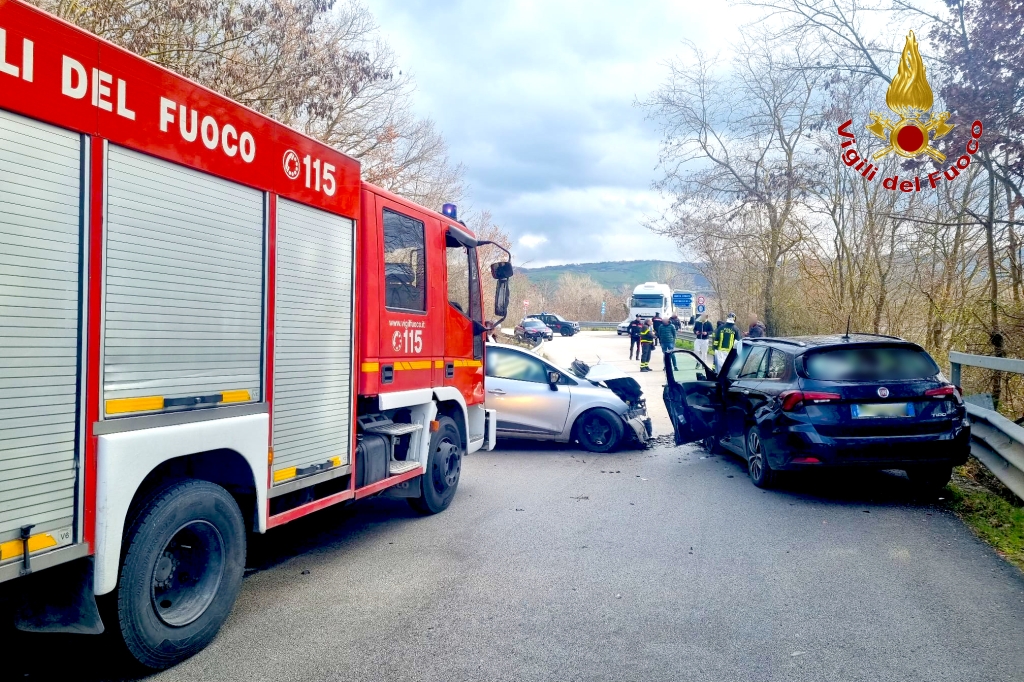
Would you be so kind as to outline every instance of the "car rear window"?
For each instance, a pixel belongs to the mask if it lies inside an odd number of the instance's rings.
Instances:
[[[807,378],[828,381],[884,381],[929,378],[939,373],[939,368],[926,351],[907,346],[844,348],[811,352],[804,356],[804,367]]]

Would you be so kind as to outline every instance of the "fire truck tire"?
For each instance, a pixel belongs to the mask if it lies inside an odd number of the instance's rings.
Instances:
[[[425,515],[435,514],[445,510],[450,504],[455,495],[458,486],[464,449],[457,425],[451,418],[443,416],[438,419],[439,427],[431,436],[427,467],[421,483],[421,495],[416,498],[409,498],[409,504],[418,512]]]
[[[584,413],[577,419],[575,427],[576,436],[583,448],[591,452],[604,453],[614,450],[622,440],[624,435],[624,426],[621,418],[613,412],[605,408],[595,408]]]
[[[189,480],[172,485],[153,498],[137,515],[128,534],[117,594],[117,612],[121,637],[130,654],[143,666],[153,669],[167,668],[195,654],[211,642],[229,614],[240,590],[244,569],[246,546],[245,523],[236,502],[224,488],[207,481]]]

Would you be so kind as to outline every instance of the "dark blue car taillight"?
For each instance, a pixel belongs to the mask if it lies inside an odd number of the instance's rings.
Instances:
[[[792,411],[802,404],[806,403],[813,404],[821,404],[839,400],[842,398],[839,394],[830,392],[816,391],[789,390],[780,394],[783,411]]]
[[[925,396],[936,398],[945,398],[950,397],[954,398],[957,403],[962,403],[962,392],[958,387],[951,385],[947,385],[936,388],[929,389],[924,392]]]

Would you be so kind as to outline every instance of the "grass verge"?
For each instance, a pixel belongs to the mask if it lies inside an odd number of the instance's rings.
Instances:
[[[1024,504],[983,466],[971,457],[967,464],[956,469],[949,487],[948,506],[982,539],[995,548],[998,553],[1024,571]]]

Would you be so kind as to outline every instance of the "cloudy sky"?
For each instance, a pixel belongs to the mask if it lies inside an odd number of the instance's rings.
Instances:
[[[665,201],[649,188],[656,175],[658,132],[633,103],[648,96],[667,75],[663,63],[681,50],[686,38],[709,50],[725,49],[744,13],[721,0],[614,0],[367,0],[386,39],[396,51],[402,69],[412,73],[416,83],[415,104],[419,115],[435,119],[450,144],[452,158],[465,164],[472,208],[489,210],[514,239],[517,263],[535,266],[558,263],[679,257],[673,243],[642,228],[643,216],[659,214]]]

